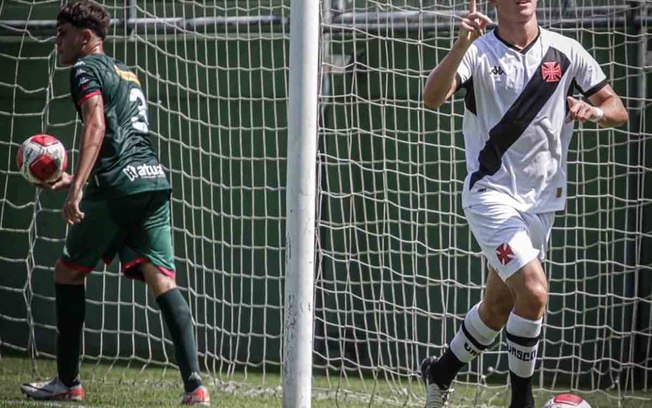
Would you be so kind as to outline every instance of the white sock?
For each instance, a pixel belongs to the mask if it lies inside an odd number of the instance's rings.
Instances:
[[[542,319],[535,321],[526,319],[517,315],[512,312],[509,317],[507,322],[506,329],[508,360],[510,371],[522,378],[528,378],[532,376],[534,372],[540,335],[542,326]]]
[[[478,355],[493,343],[499,332],[491,329],[482,321],[479,315],[478,310],[481,303],[478,303],[468,312],[460,328],[454,337],[450,344],[451,350],[458,359],[463,363],[467,363]]]

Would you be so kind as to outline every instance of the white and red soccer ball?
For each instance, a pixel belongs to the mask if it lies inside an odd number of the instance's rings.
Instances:
[[[561,394],[552,398],[545,404],[544,408],[591,408],[589,404],[582,398],[576,395],[570,394]]]
[[[46,134],[37,134],[27,139],[19,148],[16,159],[18,168],[23,177],[28,181],[35,184],[43,182],[53,182],[60,178],[62,174],[67,168],[67,153],[64,146],[56,137]]]

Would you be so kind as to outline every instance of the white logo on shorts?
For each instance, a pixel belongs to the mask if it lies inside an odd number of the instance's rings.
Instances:
[[[164,177],[165,173],[162,165],[152,165],[144,164],[136,166],[129,165],[123,168],[123,173],[128,177],[131,182],[139,178],[153,178]]]

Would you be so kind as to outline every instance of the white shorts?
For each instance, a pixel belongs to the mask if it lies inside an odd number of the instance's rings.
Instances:
[[[523,213],[508,205],[496,203],[482,203],[473,205],[464,209],[470,228],[490,266],[496,270],[503,281],[507,280],[509,277],[533,259],[544,260],[548,242],[554,220],[554,212],[540,213]]]

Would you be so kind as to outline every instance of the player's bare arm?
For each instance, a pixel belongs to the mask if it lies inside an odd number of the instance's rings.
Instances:
[[[568,96],[567,101],[569,105],[569,114],[568,121],[577,120],[581,122],[590,121],[597,121],[601,127],[615,127],[620,126],[626,123],[628,119],[628,114],[620,98],[615,92],[609,84],[597,92],[589,97],[590,104],[584,101]]]
[[[493,21],[484,14],[475,11],[475,5],[472,4],[470,13],[463,17],[460,23],[459,36],[449,52],[442,60],[438,66],[429,74],[423,92],[424,104],[428,107],[433,108],[437,108],[452,96],[458,85],[455,78],[457,69],[464,55],[473,41],[483,35],[485,27]]]
[[[104,104],[101,95],[96,95],[87,99],[81,106],[81,112],[84,126],[80,148],[80,155],[79,162],[72,178],[69,193],[63,208],[63,218],[68,224],[79,223],[85,215],[80,211],[79,206],[83,193],[83,189],[97,158],[100,151],[105,133]]]

